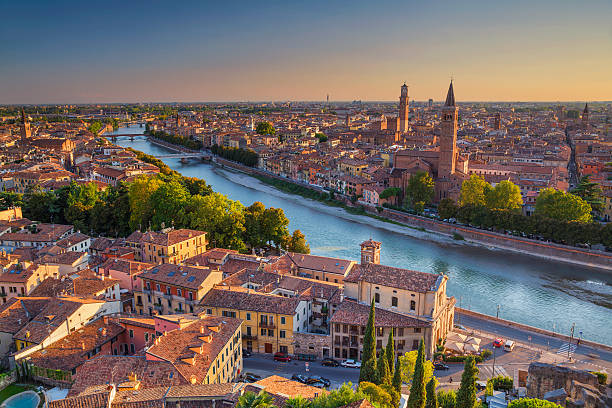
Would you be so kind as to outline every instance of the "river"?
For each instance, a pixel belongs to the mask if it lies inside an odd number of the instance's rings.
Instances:
[[[456,297],[458,305],[479,312],[495,316],[499,307],[499,317],[569,335],[571,324],[576,323],[575,335],[612,346],[612,275],[598,270],[551,261],[523,255],[454,243],[442,238],[437,243],[405,235],[391,224],[381,223],[369,218],[352,216],[339,209],[278,191],[249,176],[220,168],[211,164],[194,161],[185,164],[176,159],[164,159],[165,163],[185,176],[202,178],[215,190],[247,205],[260,200],[265,206],[282,208],[290,221],[290,230],[299,229],[306,235],[312,254],[356,260],[360,259],[360,243],[369,238],[382,242],[381,263],[392,266],[435,273],[446,273],[449,277],[448,294]],[[149,154],[169,154],[169,150],[139,138],[133,141],[119,137],[117,144],[139,150]],[[117,129],[116,134],[142,133],[143,128],[132,127]]]

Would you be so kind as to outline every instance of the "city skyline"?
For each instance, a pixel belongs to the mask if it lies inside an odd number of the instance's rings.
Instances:
[[[612,99],[612,78],[607,72],[612,62],[612,28],[606,18],[612,11],[612,3],[597,0],[583,4],[551,2],[499,4],[474,1],[464,4],[445,3],[434,6],[412,2],[354,3],[263,4],[235,3],[230,6],[184,2],[171,10],[160,3],[82,3],[66,1],[52,4],[34,1],[5,5],[9,18],[0,29],[7,46],[3,50],[4,64],[0,65],[0,104],[149,102],[324,101],[328,93],[331,101],[397,101],[397,87],[406,80],[412,101],[443,100],[449,77],[454,77],[459,101],[524,101],[606,101]]]

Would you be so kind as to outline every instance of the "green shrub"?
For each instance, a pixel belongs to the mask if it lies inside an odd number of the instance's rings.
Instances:
[[[484,361],[492,355],[492,351],[488,349],[483,349],[480,354],[480,355]]]
[[[598,383],[602,385],[605,385],[607,382],[608,377],[607,373],[599,372],[592,372],[592,374],[596,375],[598,380]]]
[[[465,360],[469,357],[474,357],[476,363],[480,363],[482,362],[482,358],[479,354],[474,356],[447,356],[444,361],[451,362],[465,362]]]
[[[488,381],[492,382],[493,388],[494,390],[498,390],[509,391],[513,389],[513,379],[509,377],[500,375],[489,379]]]
[[[536,399],[522,398],[523,399],[514,400],[509,403],[508,408],[559,408],[559,405],[549,401],[540,399]]]

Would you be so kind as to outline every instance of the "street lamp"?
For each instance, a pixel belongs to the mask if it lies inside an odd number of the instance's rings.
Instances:
[[[492,370],[492,378],[495,377],[495,371],[496,353],[496,348],[494,344],[493,346],[493,354],[494,358]]]
[[[570,339],[568,346],[568,358],[571,362],[571,346],[572,344],[575,327],[575,323],[572,323]]]
[[[497,309],[496,318],[499,318],[500,305],[498,303],[497,305]]]

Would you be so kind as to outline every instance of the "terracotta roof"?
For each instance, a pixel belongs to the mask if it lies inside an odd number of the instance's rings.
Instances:
[[[108,271],[113,270],[125,273],[131,275],[137,274],[144,270],[153,267],[155,264],[133,261],[133,260],[118,258],[109,258],[99,267],[104,270],[106,275],[109,276]]]
[[[338,323],[362,326],[366,326],[369,317],[370,305],[363,304],[349,299],[345,299],[336,310],[330,320],[331,323]],[[378,327],[428,327],[431,325],[429,322],[412,317],[399,313],[392,312],[385,309],[375,308],[375,325]]]
[[[63,276],[59,279],[49,277],[42,282],[35,288],[30,292],[29,296],[38,297],[57,297],[65,295],[74,295],[74,289],[73,280],[67,276]]]
[[[207,316],[202,319],[194,322],[178,330],[173,330],[160,337],[156,338],[155,342],[146,352],[147,354],[171,363],[189,383],[193,378],[198,384],[203,382],[213,360],[232,338],[241,324],[241,319]],[[192,363],[186,360],[195,359]],[[209,341],[202,339],[208,337]]]
[[[143,272],[140,276],[140,278],[182,287],[197,289],[205,282],[208,277],[214,270],[207,267],[185,266],[170,264],[161,264]]]
[[[78,296],[88,297],[89,296],[95,296],[101,292],[118,284],[120,281],[116,279],[106,278],[101,279],[91,270],[87,269],[78,272],[76,276],[73,280],[74,288],[74,294]]]
[[[356,283],[362,281],[374,284],[422,293],[436,290],[443,277],[442,275],[416,271],[388,266],[377,264],[369,263],[367,264],[356,264],[345,278],[343,282],[352,282]]]
[[[48,407],[51,408],[107,408],[109,404],[110,391],[107,391],[99,393],[57,400],[49,402]]]
[[[31,363],[39,367],[69,371],[81,365],[90,358],[92,352],[98,347],[100,347],[115,338],[125,330],[123,327],[116,323],[112,322],[105,323],[103,318],[101,318],[73,332],[67,336],[47,346],[42,350],[37,351],[29,355]]]
[[[22,298],[12,298],[0,307],[0,332],[16,334],[33,318],[40,312],[49,301],[49,298],[20,297]]]
[[[311,386],[276,375],[272,375],[255,382],[255,384],[262,386],[266,392],[273,394],[280,394],[284,396],[292,397],[301,396],[308,399],[317,397],[316,396],[329,393],[326,390]]]
[[[149,231],[142,233],[139,230],[131,234],[126,240],[129,242],[148,243],[167,246],[176,244],[195,237],[206,235],[206,232],[202,231],[186,229],[180,229],[174,230],[174,229],[164,233]]]
[[[216,307],[231,309],[272,313],[276,313],[288,315],[293,315],[295,312],[300,300],[296,298],[287,298],[282,296],[266,294],[244,290],[240,290],[232,289],[232,290],[212,288],[204,297],[200,303],[201,306]]]

